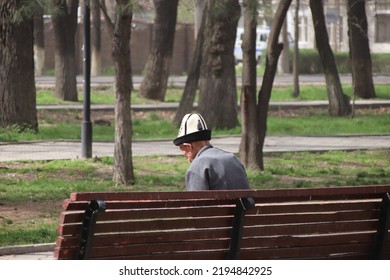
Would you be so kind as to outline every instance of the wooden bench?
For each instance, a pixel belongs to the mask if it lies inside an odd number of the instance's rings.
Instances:
[[[239,259],[390,259],[389,219],[390,215],[390,186],[378,186],[338,187],[301,189],[214,191],[184,192],[122,192],[73,193],[64,202],[64,209],[60,216],[59,233],[54,254],[56,259]]]

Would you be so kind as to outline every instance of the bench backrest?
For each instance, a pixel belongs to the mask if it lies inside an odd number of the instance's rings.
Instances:
[[[87,255],[92,259],[225,259],[229,258],[252,259],[351,259],[390,258],[389,214],[390,186],[362,186],[358,187],[343,187],[299,189],[178,192],[122,192],[72,193],[69,199],[64,201],[64,210],[61,215],[55,252],[55,257],[59,259],[78,259],[81,253],[85,255],[85,244],[89,242]],[[105,210],[93,217],[97,221],[93,229],[93,239],[85,240],[85,231],[81,226],[85,223],[84,212],[92,200],[96,207],[103,201]],[[247,205],[243,208],[238,207],[246,201],[239,199],[249,197],[254,198],[255,206],[251,208]]]

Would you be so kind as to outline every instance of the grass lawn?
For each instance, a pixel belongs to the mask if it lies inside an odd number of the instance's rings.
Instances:
[[[390,108],[383,109],[369,110],[357,110],[353,118],[337,118],[329,116],[326,110],[314,109],[306,109],[298,111],[294,110],[290,111],[274,111],[269,114],[268,121],[267,135],[336,135],[355,134],[353,135],[366,134],[370,135],[379,134],[390,134]],[[39,133],[26,131],[21,133],[14,129],[0,129],[0,142],[30,141],[49,140],[81,140],[81,132],[82,112],[68,111],[65,110],[61,111],[39,111]],[[157,112],[149,112],[145,113],[134,113],[132,118],[133,126],[133,140],[154,139],[171,139],[175,137],[177,133],[177,127],[173,124],[172,119],[175,113]],[[103,120],[103,124],[93,124],[93,141],[114,141],[115,122],[113,112],[109,113],[105,112],[92,112],[91,121]],[[213,130],[213,136],[234,135],[239,135],[242,127],[238,126],[228,130]]]
[[[327,96],[326,87],[319,85],[312,85],[308,86],[300,86],[300,96],[297,98],[292,97],[293,86],[277,87],[272,88],[271,101],[283,101],[306,100],[304,101],[313,100],[328,100]],[[92,89],[91,96],[91,104],[115,104],[115,95],[112,88],[108,88]],[[55,97],[52,90],[37,90],[37,105],[60,104],[75,104],[75,102],[62,101]],[[180,102],[183,91],[181,88],[168,88],[166,95],[165,102]],[[375,89],[378,99],[390,99],[390,90],[388,85],[376,85]],[[131,100],[132,104],[146,104],[156,102],[143,98],[139,97],[137,91],[133,91],[131,95]],[[344,93],[349,96],[352,96],[352,85],[343,85]],[[82,104],[83,98],[83,93],[79,92],[77,104]],[[240,91],[238,91],[238,101],[240,97]]]
[[[0,246],[54,242],[56,237],[56,229],[62,202],[73,191],[185,191],[184,173],[189,164],[184,157],[155,157],[133,157],[136,180],[132,186],[115,186],[112,182],[112,158],[101,158],[86,160],[64,160],[0,163]],[[349,185],[380,184],[390,184],[390,149],[383,150],[355,151],[335,151],[319,153],[300,152],[284,153],[269,153],[265,155],[265,170],[261,172],[248,170],[248,177],[252,188],[292,188]]]

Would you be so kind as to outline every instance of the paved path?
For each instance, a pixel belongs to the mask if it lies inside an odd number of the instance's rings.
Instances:
[[[365,136],[351,136],[339,137],[329,136],[315,137],[293,136],[268,136],[265,141],[264,152],[308,151],[347,150],[385,148],[390,148],[390,135],[384,136]],[[77,141],[71,142],[39,142],[7,144],[0,144],[0,162],[23,160],[41,160],[64,159],[76,159],[81,157],[81,143]],[[158,140],[154,141],[137,141],[133,142],[132,152],[134,156],[153,155],[181,155],[179,149],[173,145],[172,140]],[[214,145],[230,152],[237,153],[239,148],[240,137],[217,137],[211,141]],[[114,143],[110,142],[94,142],[92,145],[92,157],[112,156],[114,151]]]

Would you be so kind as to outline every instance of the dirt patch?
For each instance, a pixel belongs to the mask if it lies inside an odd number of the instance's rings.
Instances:
[[[25,202],[22,204],[16,204],[10,203],[4,204],[0,204],[0,225],[5,225],[11,223],[15,225],[20,224],[24,224],[27,222],[32,222],[38,219],[42,221],[42,219],[48,221],[53,219],[53,215],[59,218],[59,214],[62,210],[62,206],[60,202],[53,200],[48,201],[38,202]]]
[[[83,118],[82,111],[76,110],[38,110],[38,120],[41,125],[46,125],[46,126],[59,124],[59,122],[70,123],[75,123],[80,124]],[[113,125],[115,121],[115,116],[113,110],[108,111],[106,110],[91,110],[91,120],[94,124],[103,125]],[[155,115],[159,118],[164,119],[173,120],[175,113],[174,111],[155,111],[151,112],[133,112],[132,115],[133,120],[151,119],[151,114]]]

